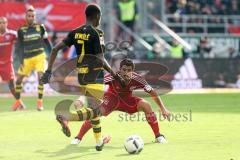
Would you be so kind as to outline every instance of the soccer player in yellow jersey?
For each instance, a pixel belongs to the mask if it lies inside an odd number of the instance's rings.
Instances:
[[[26,24],[19,28],[18,33],[18,54],[17,52],[20,62],[20,66],[18,72],[18,78],[16,82],[16,97],[17,99],[12,108],[12,110],[15,110],[19,108],[26,108],[21,100],[20,94],[22,89],[22,84],[23,78],[30,75],[32,71],[37,71],[39,80],[45,70],[46,55],[45,50],[45,45],[49,51],[51,51],[51,47],[46,30],[43,24],[39,24],[35,22],[36,14],[36,13],[33,7],[30,7],[26,12]],[[37,110],[41,111],[42,109],[43,111],[43,103],[42,99],[43,95],[43,84],[39,81],[38,89],[38,93]]]
[[[96,150],[101,151],[103,147],[104,143],[101,134],[101,130],[100,119],[97,115],[93,110],[99,105],[103,97],[103,91],[104,87],[103,82],[97,82],[97,78],[101,78],[98,76],[101,75],[103,80],[103,74],[100,74],[104,69],[110,73],[114,77],[121,82],[123,82],[123,79],[113,72],[111,68],[105,59],[103,55],[104,51],[104,47],[103,32],[96,28],[99,26],[101,17],[101,11],[98,5],[91,4],[86,7],[85,14],[87,23],[71,31],[65,39],[54,47],[51,53],[48,68],[41,79],[42,79],[43,83],[48,83],[51,76],[51,72],[52,66],[57,56],[57,52],[61,49],[66,46],[70,46],[74,45],[78,56],[77,66],[78,74],[78,81],[83,94],[88,96],[88,103],[89,107],[80,109],[71,119],[73,121],[84,120],[85,117],[91,118],[91,122],[93,127],[94,136],[96,140]],[[70,136],[71,134],[69,129],[65,127],[63,117],[57,115],[57,119],[61,124],[65,135]]]

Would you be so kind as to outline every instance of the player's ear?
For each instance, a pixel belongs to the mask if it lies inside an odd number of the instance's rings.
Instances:
[[[99,21],[101,18],[101,14],[97,14],[97,20]]]

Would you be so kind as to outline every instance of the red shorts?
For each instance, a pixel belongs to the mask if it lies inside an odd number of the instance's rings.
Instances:
[[[15,78],[15,76],[13,66],[11,62],[9,62],[5,64],[0,64],[0,77],[1,77],[3,81],[7,81],[14,80]]]
[[[136,97],[130,96],[132,97],[127,97],[123,98],[118,96],[113,93],[109,92],[107,92],[104,94],[103,103],[101,105],[101,110],[105,111],[104,112],[104,116],[106,116],[112,112],[112,111],[116,110],[124,112],[131,114],[138,112],[137,106],[138,104],[142,99],[143,98]]]

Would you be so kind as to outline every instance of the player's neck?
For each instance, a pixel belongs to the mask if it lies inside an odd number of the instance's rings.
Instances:
[[[36,23],[34,22],[32,23],[27,23],[27,26],[31,27],[32,26]]]
[[[92,21],[88,21],[87,19],[86,24],[86,25],[90,25],[95,28],[97,27],[94,27],[94,26]]]

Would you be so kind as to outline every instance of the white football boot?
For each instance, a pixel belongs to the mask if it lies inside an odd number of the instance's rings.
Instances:
[[[76,137],[71,141],[72,146],[73,145],[76,145],[80,143],[82,141]]]
[[[165,135],[161,135],[157,137],[155,141],[157,143],[164,143],[162,144],[167,143],[167,141],[164,136]]]

